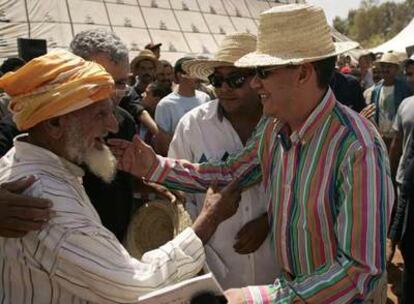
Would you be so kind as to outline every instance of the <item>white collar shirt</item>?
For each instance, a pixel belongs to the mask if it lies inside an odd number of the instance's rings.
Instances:
[[[0,161],[0,183],[15,180],[24,176],[33,175],[37,181],[25,191],[26,195],[44,198],[51,200],[56,214],[42,230],[28,233],[25,237],[16,239],[0,238],[0,302],[16,304],[25,303],[132,303],[137,302],[139,296],[153,290],[196,275],[202,267],[205,259],[202,244],[190,227],[174,239],[161,247],[145,254],[140,261],[132,258],[111,232],[102,226],[99,216],[90,202],[82,185],[83,169],[42,148],[22,141],[20,136],[15,141],[15,146]]]
[[[279,268],[276,263],[276,258],[271,246],[269,236],[257,251],[251,254],[243,255],[236,253],[233,247],[236,235],[245,224],[267,212],[267,207],[265,202],[264,191],[261,185],[256,185],[243,192],[241,201],[236,214],[221,224],[213,236],[205,246],[207,264],[224,289],[271,283],[280,272]],[[221,113],[218,100],[214,100],[195,108],[183,116],[178,124],[167,155],[172,158],[185,159],[195,163],[210,161],[223,161],[231,154],[237,153],[243,149],[243,145],[237,133],[231,124]],[[187,194],[186,199],[186,208],[194,220],[200,212],[204,201],[205,194]]]

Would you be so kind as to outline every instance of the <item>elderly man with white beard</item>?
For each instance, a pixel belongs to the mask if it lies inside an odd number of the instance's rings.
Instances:
[[[135,303],[140,295],[161,287],[193,276],[199,272],[205,260],[203,245],[215,231],[220,222],[231,216],[237,209],[240,193],[234,182],[220,192],[210,189],[202,212],[192,227],[185,230],[174,239],[161,247],[145,254],[140,262],[130,256],[114,235],[103,226],[82,185],[83,170],[78,166],[84,164],[96,175],[109,182],[114,177],[117,162],[103,140],[108,132],[117,132],[118,124],[113,113],[114,106],[111,99],[114,88],[114,80],[101,66],[64,51],[55,51],[31,61],[17,72],[9,73],[0,78],[0,85],[11,98],[10,108],[18,130],[28,132],[15,138],[14,146],[0,161],[0,184],[17,180],[30,174],[35,177],[35,181],[24,194],[53,201],[54,217],[38,231],[33,231],[20,238],[8,239],[0,237],[0,297],[4,303]]]

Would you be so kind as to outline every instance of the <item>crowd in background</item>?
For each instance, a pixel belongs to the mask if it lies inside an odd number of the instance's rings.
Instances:
[[[150,43],[134,58],[128,58],[128,52],[116,35],[100,30],[80,33],[71,45],[72,51],[83,58],[100,63],[113,77],[115,84],[115,91],[113,99],[119,106],[116,115],[119,125],[119,131],[109,137],[131,140],[136,133],[160,155],[183,158],[187,151],[179,151],[182,147],[177,141],[178,133],[183,132],[184,136],[193,136],[192,141],[205,140],[196,137],[202,133],[190,133],[187,128],[195,128],[190,123],[190,116],[186,115],[187,121],[179,122],[187,113],[198,107],[207,111],[206,104],[211,103],[218,98],[215,89],[233,85],[237,88],[237,81],[230,78],[197,78],[182,67],[191,60],[204,58],[186,56],[172,63],[162,59],[162,43]],[[414,189],[413,175],[414,131],[414,56],[406,59],[395,53],[375,54],[367,52],[359,52],[358,56],[340,55],[336,60],[336,68],[330,86],[338,101],[371,120],[376,127],[387,147],[390,160],[392,178],[396,188],[398,198],[395,203],[389,232],[390,241],[387,248],[387,262],[391,261],[396,246],[399,245],[404,258],[405,268],[403,283],[408,296],[408,286],[413,286],[414,251],[412,245],[414,231],[413,227]],[[162,186],[141,181],[139,186],[135,185],[133,179],[126,173],[118,172],[114,184],[105,185],[87,171],[84,183],[86,190],[104,225],[114,233],[121,243],[125,240],[128,225],[134,210],[141,207],[152,197],[159,196],[172,200],[180,195]],[[0,152],[3,157],[13,145],[13,138],[20,133],[15,126],[8,109],[10,98],[3,92],[0,102]],[[99,54],[83,55],[82,46],[88,44],[88,40],[102,38],[116,42],[108,42],[108,48],[122,46],[124,53],[109,50],[107,54],[111,58],[115,53],[120,57],[113,60],[100,59]],[[1,74],[17,70],[26,64],[21,58],[7,58],[0,67]],[[202,162],[208,160],[202,154],[189,160],[193,162]],[[266,210],[257,215],[257,226],[265,225],[262,217]],[[250,136],[243,136],[240,135],[243,148]],[[258,101],[256,106],[251,112],[261,109]],[[260,115],[253,119],[255,126]],[[120,200],[125,204],[112,204]],[[247,134],[252,135],[252,127]],[[219,114],[217,121],[222,122]],[[249,124],[251,120],[246,120],[245,124]],[[260,282],[256,279],[251,284]],[[228,156],[220,156],[223,160]],[[246,74],[242,77],[252,77]]]

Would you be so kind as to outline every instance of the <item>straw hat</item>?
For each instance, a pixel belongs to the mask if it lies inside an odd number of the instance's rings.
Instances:
[[[241,67],[265,66],[278,65],[286,65],[290,64],[295,65],[316,61],[343,53],[357,47],[359,43],[353,42],[340,42],[334,43],[332,38],[331,31],[322,8],[307,4],[288,4],[274,7],[260,14],[259,21],[257,47],[256,51],[248,54],[237,61],[235,65]]]
[[[156,66],[158,64],[158,60],[152,51],[147,49],[144,49],[133,59],[130,65],[131,69],[133,70],[134,68],[140,61],[145,60],[149,60],[153,62]]]
[[[181,203],[176,205],[165,200],[153,200],[138,209],[133,216],[128,228],[125,244],[126,248],[131,255],[139,259],[140,259],[145,252],[158,248],[174,238],[179,233],[192,224],[190,216],[184,209]]]
[[[248,33],[235,33],[233,34],[229,34],[225,36],[218,50],[212,59],[198,59],[183,63],[183,68],[191,77],[207,80],[209,75],[211,75],[216,67],[225,66],[234,66],[234,63],[243,56],[256,50],[256,36]]]
[[[378,63],[386,63],[390,64],[399,65],[401,62],[400,56],[398,54],[394,53],[384,53],[379,60],[375,61]]]

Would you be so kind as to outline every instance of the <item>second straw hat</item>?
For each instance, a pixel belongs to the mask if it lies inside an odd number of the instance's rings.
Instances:
[[[235,63],[236,66],[243,67],[285,65],[296,65],[316,61],[343,53],[357,47],[359,43],[353,42],[342,42],[334,43],[332,38],[331,31],[322,8],[307,4],[288,4],[274,7],[260,14],[259,21],[257,43],[257,49],[253,52],[243,57]]]
[[[197,59],[186,62],[183,64],[183,68],[191,77],[207,80],[209,75],[211,75],[216,67],[227,66],[234,66],[234,64],[238,59],[247,54],[254,51],[256,48],[256,36],[248,33],[235,33],[233,34],[229,34],[224,37],[217,51],[212,59]]]

